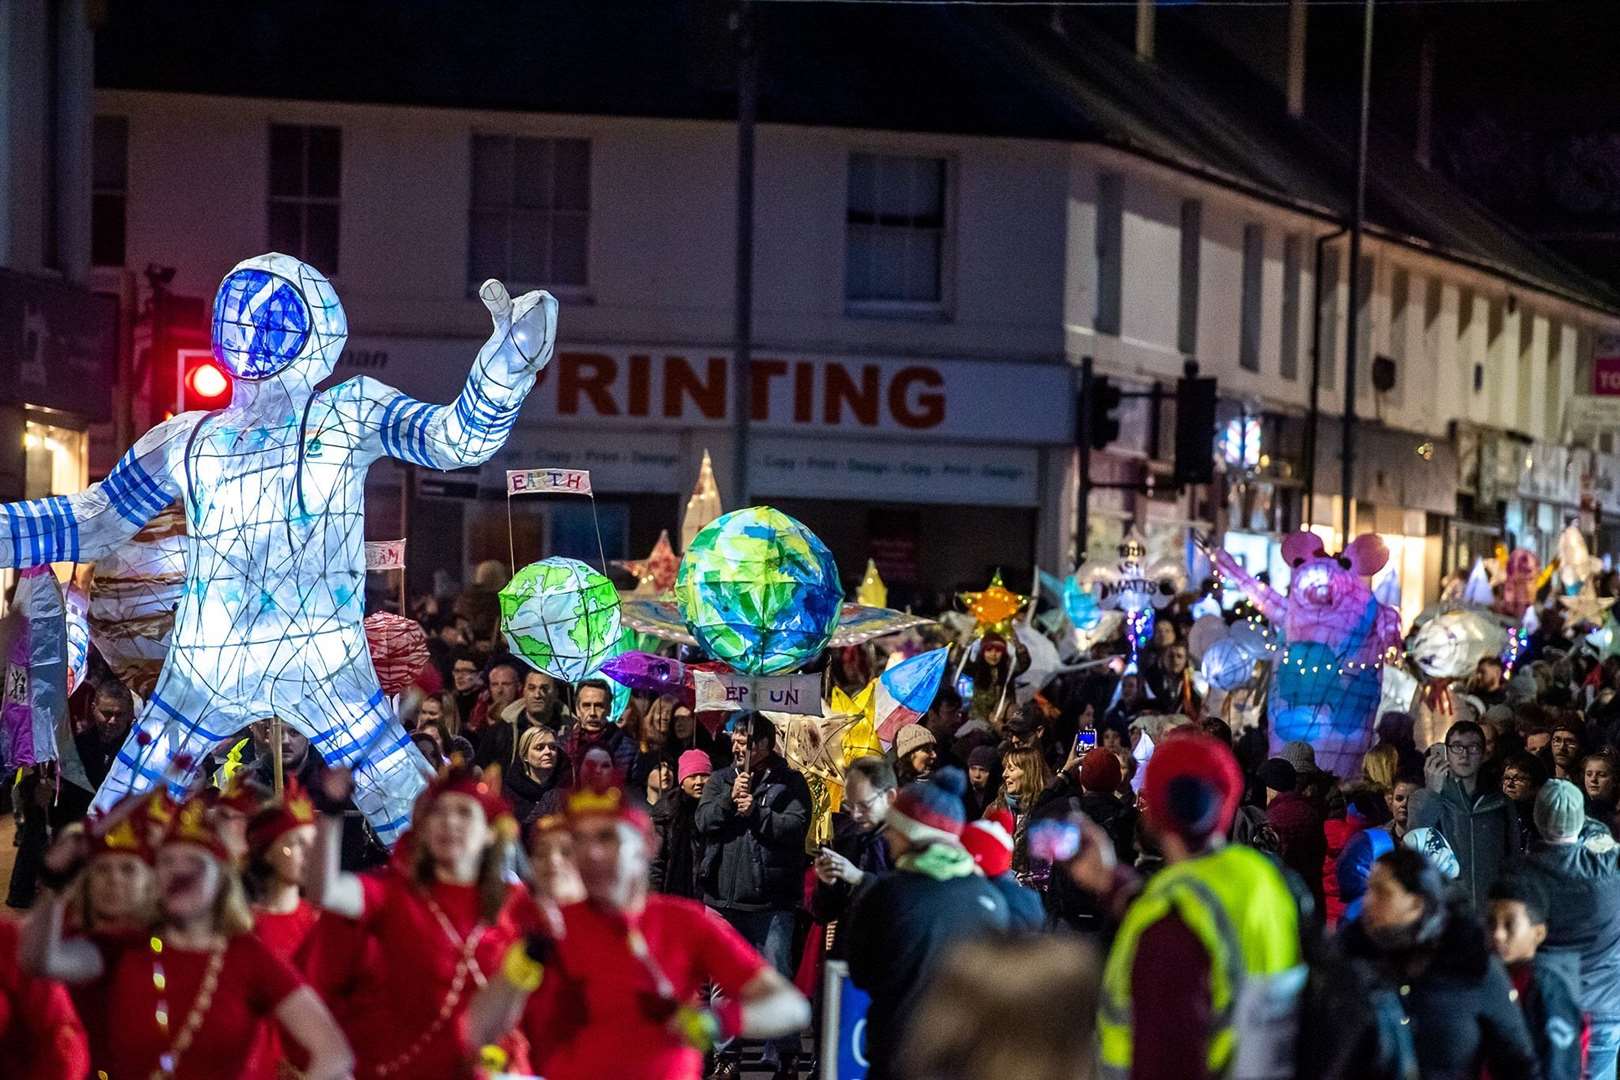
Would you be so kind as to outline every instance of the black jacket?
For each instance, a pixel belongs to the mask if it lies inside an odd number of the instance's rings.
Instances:
[[[882,828],[861,830],[846,814],[836,812],[833,816],[833,838],[828,847],[849,860],[869,877],[862,882],[861,888],[869,887],[876,875],[889,871],[892,866],[888,848],[882,837]],[[847,915],[857,890],[842,881],[826,883],[817,879],[810,898],[809,913],[814,921],[826,926],[839,922]],[[845,936],[840,930],[833,933],[828,955],[836,960],[845,958]]]
[[[1489,951],[1482,928],[1461,899],[1451,906],[1442,936],[1429,948],[1392,955],[1374,945],[1359,920],[1346,926],[1339,937],[1348,955],[1367,962],[1384,986],[1394,988],[1408,1017],[1422,1080],[1475,1080],[1486,1065],[1493,1076],[1538,1080],[1543,1074],[1523,1015],[1515,1002],[1509,978],[1500,961]]]
[[[713,907],[748,911],[797,909],[801,901],[806,857],[804,846],[809,823],[810,795],[805,779],[773,752],[753,778],[753,806],[746,818],[738,813],[730,793],[738,770],[731,764],[711,774],[702,795],[694,820],[704,848],[700,872],[704,902]]]
[[[849,916],[845,932],[851,981],[871,995],[866,1038],[870,1080],[891,1080],[896,1075],[904,1018],[911,1015],[937,964],[957,942],[1007,932],[1010,917],[1004,900],[993,885],[979,874],[940,880],[914,871],[898,870],[862,889]]]
[[[695,817],[699,802],[678,787],[654,804],[651,814],[657,840],[657,844],[650,870],[650,883],[653,891],[698,900],[702,899],[702,888],[698,872],[703,850],[703,842],[696,829]]]
[[[1068,774],[1063,774],[1039,796],[1030,815],[1031,822],[1060,818],[1081,811],[1108,834],[1113,844],[1119,866],[1134,866],[1137,856],[1135,841],[1137,812],[1135,808],[1108,794],[1084,793]],[[1083,932],[1102,934],[1106,928],[1102,910],[1094,898],[1076,885],[1067,873],[1052,873],[1044,895],[1045,909],[1053,922]]]

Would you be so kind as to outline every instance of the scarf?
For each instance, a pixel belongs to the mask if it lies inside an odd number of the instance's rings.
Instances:
[[[970,876],[978,872],[972,856],[962,847],[940,843],[935,843],[922,850],[909,852],[899,858],[896,863],[897,869],[926,876],[936,881],[943,881]]]

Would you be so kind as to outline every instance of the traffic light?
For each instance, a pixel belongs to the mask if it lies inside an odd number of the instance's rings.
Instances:
[[[182,389],[182,411],[209,411],[223,408],[229,404],[232,396],[232,383],[225,371],[209,350],[186,349],[181,351],[180,361],[184,366]]]
[[[1120,421],[1117,413],[1122,401],[1122,389],[1106,377],[1093,377],[1090,381],[1089,399],[1085,405],[1089,410],[1089,424],[1087,428],[1089,444],[1092,449],[1102,450],[1120,436]]]
[[[1196,368],[1189,365],[1189,375],[1178,380],[1176,394],[1176,412],[1174,481],[1178,486],[1211,483],[1214,478],[1214,449],[1217,397],[1217,381],[1213,378],[1196,377]]]

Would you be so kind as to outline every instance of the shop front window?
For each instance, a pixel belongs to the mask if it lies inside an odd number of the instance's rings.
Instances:
[[[81,490],[88,485],[88,442],[86,432],[31,419],[25,423],[25,498],[37,498],[55,494],[70,494]]]

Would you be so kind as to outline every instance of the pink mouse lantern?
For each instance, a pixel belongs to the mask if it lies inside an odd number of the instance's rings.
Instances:
[[[1376,534],[1361,534],[1338,556],[1329,556],[1314,532],[1294,532],[1282,542],[1282,554],[1293,573],[1286,597],[1246,573],[1225,550],[1213,553],[1217,569],[1244,591],[1263,615],[1282,630],[1280,659],[1268,702],[1271,747],[1275,753],[1286,742],[1302,740],[1312,744],[1318,765],[1340,776],[1356,776],[1373,732],[1380,696],[1383,663],[1400,648],[1401,626],[1398,610],[1375,599],[1367,582],[1388,562],[1389,551]]]

